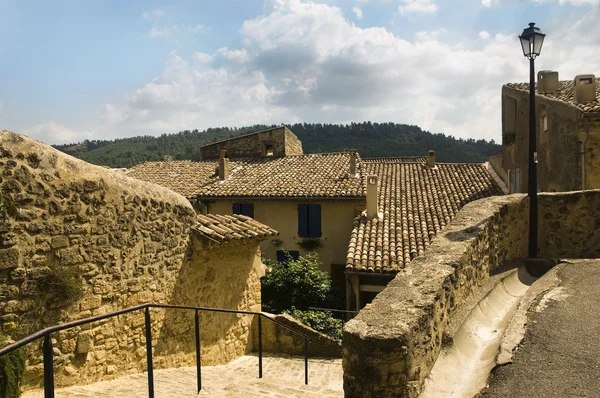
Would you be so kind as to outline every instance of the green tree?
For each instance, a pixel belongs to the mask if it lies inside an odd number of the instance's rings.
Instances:
[[[25,368],[26,358],[26,352],[24,346],[0,357],[0,396],[7,398],[16,398],[20,396],[20,388]],[[0,333],[0,348],[9,344],[8,338]]]
[[[266,259],[265,264],[272,269],[262,280],[262,305],[265,310],[270,312],[279,313],[296,308],[305,310],[311,307],[317,307],[323,305],[329,296],[331,289],[331,281],[328,275],[320,269],[321,264],[316,253],[309,253],[304,256],[294,260],[288,255],[286,261],[282,263]]]

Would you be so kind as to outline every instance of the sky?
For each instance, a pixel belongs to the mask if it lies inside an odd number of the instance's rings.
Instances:
[[[0,0],[0,127],[53,144],[169,133],[213,127],[305,122],[310,123],[393,122],[417,125],[432,132],[466,138],[501,140],[501,87],[508,82],[529,81],[528,60],[524,57],[517,37],[530,22],[535,22],[547,36],[535,69],[558,71],[560,80],[571,80],[576,74],[600,74],[600,0],[191,0],[169,1]]]

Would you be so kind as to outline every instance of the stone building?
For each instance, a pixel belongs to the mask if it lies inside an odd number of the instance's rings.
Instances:
[[[230,157],[234,158],[247,157],[278,157],[299,155],[303,155],[302,144],[298,137],[285,126],[278,127],[253,133],[217,142],[201,147],[201,156],[202,160],[218,159],[222,150],[227,150]]]
[[[274,259],[283,259],[285,250],[295,257],[310,251],[317,251],[326,271],[331,271],[342,279],[348,242],[354,218],[365,208],[366,199],[365,188],[359,169],[360,159],[357,153],[332,153],[276,157],[238,158],[221,158],[216,161],[190,161],[148,162],[134,167],[128,172],[129,176],[163,185],[186,196],[200,212],[223,214],[244,214],[272,227],[280,232],[277,238],[263,242],[260,247],[263,254]]]
[[[569,81],[559,81],[558,72],[539,71],[536,89],[538,188],[542,191],[567,191],[600,188],[600,79],[592,75],[580,75]],[[490,159],[495,169],[509,187],[511,192],[527,192],[528,180],[529,102],[529,83],[509,83],[502,87],[502,155]]]
[[[86,163],[26,137],[7,131],[0,131],[0,293],[0,331],[14,341],[48,326],[106,313],[145,303],[175,304],[247,310],[260,310],[260,278],[262,274],[259,247],[260,240],[275,238],[276,231],[245,216],[197,215],[188,200],[167,188],[128,177],[124,174]],[[52,334],[57,386],[84,383],[145,370],[144,312],[136,312]],[[203,363],[224,363],[252,349],[251,318],[202,313]],[[194,362],[194,349],[191,344],[194,324],[189,315],[178,311],[151,310],[156,367],[189,364]],[[31,343],[28,347],[28,364],[25,386],[38,385],[42,376],[41,346]]]

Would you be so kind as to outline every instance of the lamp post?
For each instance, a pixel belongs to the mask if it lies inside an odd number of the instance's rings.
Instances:
[[[523,30],[523,33],[519,36],[524,54],[530,61],[530,82],[529,86],[530,92],[529,106],[530,104],[529,119],[529,156],[528,179],[528,196],[530,201],[529,224],[529,258],[537,258],[538,212],[537,183],[537,157],[536,142],[535,87],[535,58],[540,55],[545,35],[541,32],[539,28],[535,27],[535,23],[529,23],[529,27]]]

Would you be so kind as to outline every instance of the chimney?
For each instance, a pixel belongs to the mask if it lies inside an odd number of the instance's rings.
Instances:
[[[367,196],[366,200],[367,204],[367,213],[368,219],[378,218],[378,177],[374,175],[368,175],[367,178]]]
[[[542,93],[555,94],[558,90],[559,77],[558,72],[547,70],[539,71],[537,77],[537,90],[536,88],[537,93]]]
[[[173,156],[168,155],[164,155],[163,157],[163,161],[165,162],[169,162],[173,160],[172,157]]]
[[[229,160],[227,157],[227,151],[225,150],[221,150],[220,153],[218,161],[218,172],[219,178],[220,180],[224,180],[228,178],[230,173],[230,165]]]
[[[349,177],[356,177],[358,176],[357,171],[357,153],[355,150],[351,150],[350,153],[350,168]]]
[[[574,88],[575,94],[574,98],[576,103],[583,103],[597,100],[596,99],[596,80],[595,76],[591,74],[585,75],[579,75],[574,78]]]
[[[433,150],[429,150],[429,154],[427,162],[429,168],[434,168],[436,164],[435,159],[435,151]]]

